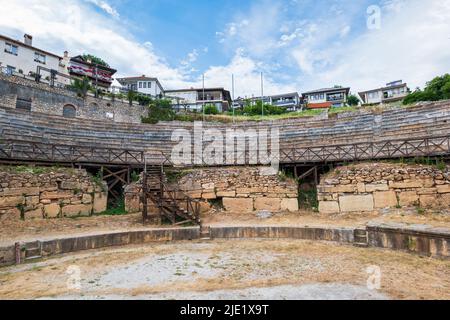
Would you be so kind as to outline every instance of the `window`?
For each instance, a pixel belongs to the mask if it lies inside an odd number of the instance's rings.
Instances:
[[[148,88],[149,88],[153,87],[151,86],[151,82],[148,82]]]
[[[16,109],[21,110],[27,111],[31,111],[32,104],[32,100],[27,98],[17,97],[16,104]]]
[[[147,87],[147,82],[143,82],[143,88],[146,89]]]
[[[13,75],[14,71],[15,73],[16,68],[8,65],[7,67],[7,71],[6,71],[8,75]]]
[[[18,46],[7,43],[6,44],[5,52],[9,53],[10,54],[16,55],[17,57],[18,53]]]
[[[46,56],[37,52],[35,52],[35,57],[34,61],[42,64],[46,64]]]
[[[75,118],[76,116],[76,108],[72,105],[65,105],[63,108],[63,117],[68,118]]]
[[[142,82],[139,82],[139,88],[142,88]]]

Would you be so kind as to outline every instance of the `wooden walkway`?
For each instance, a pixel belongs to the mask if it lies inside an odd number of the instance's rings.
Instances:
[[[444,136],[432,136],[428,137],[348,144],[315,146],[311,147],[285,148],[280,150],[280,154],[273,160],[278,160],[280,164],[313,164],[338,162],[408,158],[417,157],[444,157],[450,155],[450,135]],[[109,165],[130,166],[142,168],[145,164],[152,165],[158,165],[163,164],[171,166],[170,155],[164,154],[160,151],[152,151],[110,148],[106,146],[85,146],[50,144],[17,140],[0,140],[0,160],[7,163],[22,162],[53,163],[79,165],[93,164],[98,165]],[[259,159],[249,159],[249,152],[240,152],[233,155],[242,159],[245,157],[245,164],[259,165],[268,163]],[[204,167],[230,165],[242,165],[242,163],[226,163],[227,156],[225,153],[223,163],[206,163],[195,165],[182,165],[185,167],[200,166]]]

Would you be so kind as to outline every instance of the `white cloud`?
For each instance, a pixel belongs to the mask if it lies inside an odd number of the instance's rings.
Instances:
[[[117,76],[124,76],[145,74],[159,77],[165,87],[174,88],[190,84],[189,80],[181,70],[169,66],[163,58],[156,55],[150,41],[142,44],[135,40],[132,35],[126,34],[120,24],[91,10],[80,1],[74,0],[63,0],[59,1],[47,0],[24,0],[18,1],[0,0],[0,7],[6,12],[11,12],[15,14],[3,15],[0,21],[0,28],[10,35],[20,35],[26,32],[34,35],[34,41],[36,46],[44,48],[61,55],[64,50],[68,50],[71,55],[86,53],[91,53],[101,57],[118,70]]]
[[[380,30],[367,30],[359,36],[346,45],[338,44],[321,47],[317,46],[316,51],[306,58],[300,54],[294,55],[299,66],[305,69],[305,64],[309,75],[305,80],[311,88],[336,84],[351,85],[354,92],[381,86],[390,81],[401,79],[407,82],[412,89],[418,86],[424,87],[426,81],[450,71],[450,41],[448,37],[450,33],[450,3],[437,0],[422,1],[418,0],[397,0],[386,2],[382,10],[382,22]],[[313,61],[320,55],[329,61],[322,65],[314,65],[309,69],[305,61]],[[321,29],[320,33],[332,31]]]
[[[261,96],[261,72],[264,68],[263,64],[252,59],[246,55],[244,50],[240,48],[236,50],[234,57],[228,65],[222,66],[211,66],[205,74],[205,82],[207,86],[225,86],[231,89],[232,75],[234,75],[235,81],[235,97],[242,97]],[[274,94],[282,92],[284,93],[296,91],[295,85],[290,85],[286,86],[278,84],[270,77],[270,74],[264,74],[264,94]]]
[[[112,7],[109,3],[103,0],[86,0],[86,1],[95,5],[106,12],[107,13],[115,18],[119,18],[120,16],[116,9]]]

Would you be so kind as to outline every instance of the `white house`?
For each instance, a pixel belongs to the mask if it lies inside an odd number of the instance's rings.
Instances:
[[[386,87],[360,92],[359,94],[364,104],[378,104],[399,101],[405,98],[408,94],[409,90],[407,84],[400,80],[386,84]]]
[[[284,108],[288,111],[296,111],[301,109],[301,99],[298,93],[294,91],[294,93],[281,94],[277,95],[261,97],[253,97],[248,99],[246,98],[237,98],[232,105],[236,108],[241,108],[245,106],[249,101],[251,105],[255,105],[258,102],[262,100],[264,104],[269,104],[275,106]]]
[[[10,74],[22,74],[28,76],[36,74],[39,66],[43,68],[43,69],[40,73],[43,80],[50,77],[50,72],[47,70],[54,70],[57,72],[61,71],[60,64],[63,58],[57,55],[33,46],[33,39],[31,35],[25,34],[23,42],[1,35],[0,36],[0,66],[2,72]]]
[[[307,102],[309,108],[315,109],[337,107],[343,107],[347,103],[347,99],[350,92],[350,88],[335,87],[333,88],[328,88],[322,89],[306,92],[302,94],[304,102]]]
[[[127,91],[131,90],[139,93],[155,97],[164,96],[164,89],[161,84],[157,78],[147,77],[143,75],[139,77],[116,78],[116,80],[120,83],[121,87],[118,91]],[[113,88],[113,91],[117,91],[117,88]]]
[[[173,107],[178,110],[195,111],[201,111],[204,105],[212,105],[216,106],[219,112],[228,111],[232,104],[231,96],[229,91],[222,88],[204,88],[199,89],[191,88],[192,89],[170,90],[166,90],[165,94],[167,98],[171,99]]]

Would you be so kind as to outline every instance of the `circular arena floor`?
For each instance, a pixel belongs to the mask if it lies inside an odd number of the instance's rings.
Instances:
[[[450,262],[420,257],[404,253],[373,249],[365,249],[323,242],[280,240],[235,240],[237,241],[184,242],[115,248],[71,254],[29,264],[0,269],[0,299],[237,299],[241,300],[254,299],[450,299]],[[367,283],[376,283],[377,274],[374,270],[380,271],[380,290],[374,289]]]

